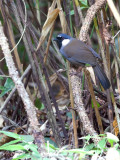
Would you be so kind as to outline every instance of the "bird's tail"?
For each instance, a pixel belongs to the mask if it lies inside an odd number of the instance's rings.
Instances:
[[[99,80],[101,84],[105,90],[109,88],[110,87],[110,83],[106,75],[102,69],[99,65],[98,63],[97,65],[93,67],[95,74]]]

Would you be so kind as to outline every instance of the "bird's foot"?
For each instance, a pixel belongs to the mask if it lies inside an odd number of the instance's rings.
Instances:
[[[71,72],[68,74],[71,76],[76,75],[76,77],[78,73],[75,71]]]

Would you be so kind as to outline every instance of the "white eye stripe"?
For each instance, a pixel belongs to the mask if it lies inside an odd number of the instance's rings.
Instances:
[[[69,39],[64,39],[62,42],[62,46],[66,46],[70,41]]]

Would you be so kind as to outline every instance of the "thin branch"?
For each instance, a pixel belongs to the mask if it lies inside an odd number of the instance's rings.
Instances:
[[[27,113],[30,124],[30,125],[32,128],[34,132],[33,135],[36,141],[37,137],[35,137],[35,135],[39,130],[39,134],[40,132],[38,125],[39,127],[39,122],[38,122],[34,106],[32,102],[29,97],[28,93],[27,93],[21,80],[18,74],[18,72],[13,61],[10,51],[9,46],[7,40],[3,31],[3,27],[2,26],[0,21],[0,45],[2,49],[3,53],[5,57],[6,62],[9,72],[9,73],[15,84],[19,95],[21,98],[24,104],[25,109]],[[39,147],[41,147],[41,151],[43,151],[45,146],[44,145],[44,139],[41,133],[41,144],[40,142]]]
[[[107,0],[107,2],[116,20],[120,28],[120,15],[117,10],[112,0]]]
[[[88,41],[87,40],[87,37],[88,31],[90,27],[90,25],[92,22],[95,15],[104,4],[105,4],[106,0],[100,0],[98,1],[94,4],[88,9],[87,14],[84,20],[84,22],[81,28],[80,34],[79,35],[79,39],[84,42]]]
[[[92,99],[94,107],[95,112],[98,125],[100,133],[103,134],[104,133],[103,130],[102,122],[98,108],[96,99],[95,98],[95,94],[94,93],[92,84],[89,71],[85,69],[84,70],[86,76],[89,89]]]
[[[86,133],[91,135],[92,136],[98,135],[97,134],[97,132],[96,132],[91,124],[89,119],[86,113],[84,105],[82,99],[81,82],[80,84],[79,77],[72,74],[76,72],[75,69],[71,68],[70,71],[70,75],[72,75],[71,78],[71,85],[73,93],[75,107],[77,111],[81,121],[83,125],[83,128]],[[97,140],[96,138],[92,140],[96,143],[98,142],[98,139]]]

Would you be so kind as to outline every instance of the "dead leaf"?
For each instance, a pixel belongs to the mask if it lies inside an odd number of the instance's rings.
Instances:
[[[4,119],[3,118],[1,114],[0,117],[0,128],[4,127],[3,126]]]
[[[38,50],[44,41],[46,37],[53,25],[55,20],[56,20],[57,17],[60,11],[61,10],[57,8],[52,11],[51,12],[51,7],[50,10],[48,12],[47,19],[44,24],[43,26],[41,35],[38,46],[37,45],[37,50]]]
[[[118,125],[116,118],[115,119],[113,122],[113,125],[115,133],[115,134],[117,137],[119,132]]]
[[[66,20],[65,15],[62,9],[61,2],[61,0],[57,0],[57,4],[58,8],[62,11],[58,13],[60,14],[59,15],[62,29],[62,33],[69,33],[70,35],[68,27]]]
[[[92,79],[95,84],[96,84],[95,75],[92,67],[86,67],[86,68],[90,73]]]

